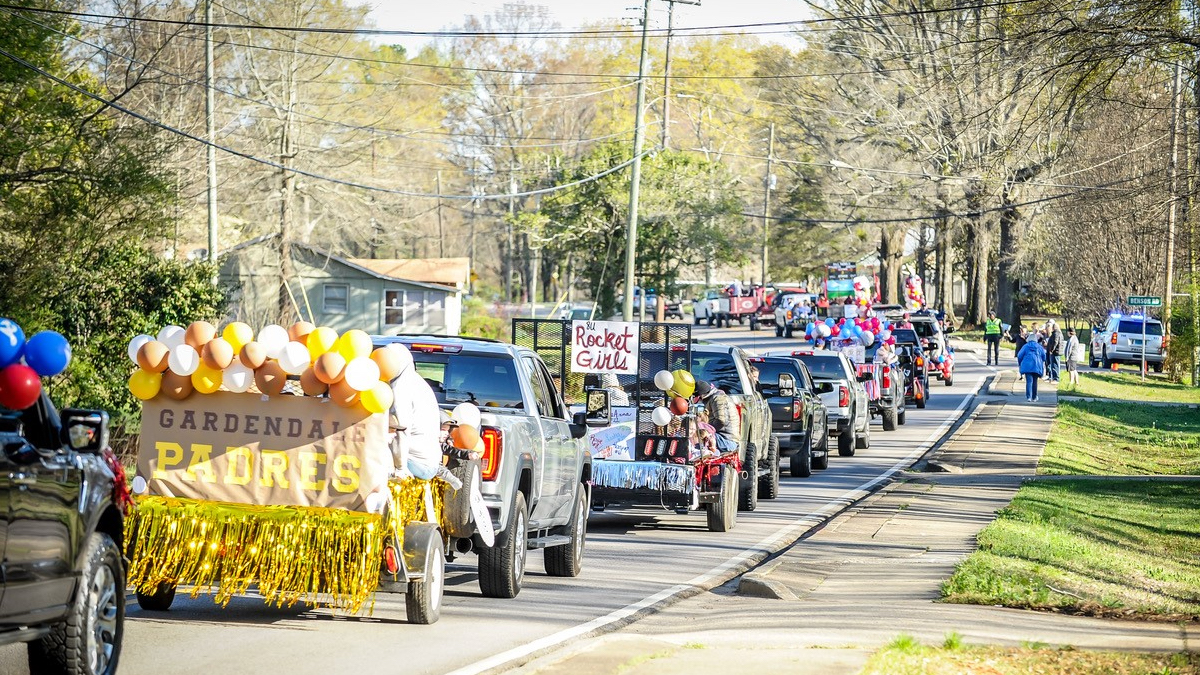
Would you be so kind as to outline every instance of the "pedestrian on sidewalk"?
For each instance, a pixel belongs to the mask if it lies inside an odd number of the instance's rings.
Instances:
[[[987,320],[985,321],[984,333],[986,345],[986,365],[999,365],[999,349],[1002,331],[1002,325],[1000,320],[996,316],[995,311],[989,311]]]
[[[1017,353],[1020,374],[1024,375],[1026,382],[1027,401],[1034,402],[1038,400],[1037,391],[1038,381],[1043,375],[1046,365],[1046,351],[1042,344],[1042,338],[1038,337],[1027,342]]]
[[[1066,342],[1064,348],[1064,352],[1066,363],[1066,369],[1069,375],[1069,382],[1073,389],[1078,387],[1078,366],[1082,362],[1084,355],[1084,350],[1083,346],[1078,339],[1074,328],[1068,328]]]
[[[1051,383],[1058,384],[1060,368],[1059,358],[1063,353],[1064,341],[1062,332],[1052,318],[1046,324],[1046,380]]]
[[[1010,327],[1009,334],[1009,339],[1014,343],[1014,355],[1019,352],[1022,347],[1028,342],[1029,334],[1024,325],[1018,324]]]

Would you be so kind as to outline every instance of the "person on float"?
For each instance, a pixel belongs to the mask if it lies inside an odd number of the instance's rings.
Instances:
[[[441,432],[441,411],[434,393],[428,383],[417,373],[411,352],[403,344],[393,343],[389,347],[396,350],[399,356],[398,374],[391,382],[394,400],[390,413],[390,426],[395,435],[392,444],[393,459],[399,476],[411,475],[427,480],[435,476],[442,465]]]
[[[736,405],[727,394],[707,381],[700,380],[696,382],[694,394],[696,401],[703,404],[709,417],[709,422],[716,431],[718,444],[725,451],[735,450],[739,447],[741,436],[741,422]]]

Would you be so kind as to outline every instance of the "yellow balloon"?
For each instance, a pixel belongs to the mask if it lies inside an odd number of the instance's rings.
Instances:
[[[357,329],[353,329],[341,335],[336,342],[334,349],[349,362],[357,358],[370,357],[373,347],[370,338],[366,332]]]
[[[131,392],[138,398],[144,401],[154,398],[159,392],[161,388],[162,374],[151,372],[142,369],[138,369],[129,378],[128,385]]]
[[[677,369],[672,373],[673,377],[673,382],[671,390],[681,397],[686,398],[691,397],[695,389],[695,380],[689,371],[682,369]]]
[[[253,341],[254,335],[254,331],[248,324],[241,322],[232,322],[223,329],[222,336],[233,348],[234,354],[239,354],[243,346],[247,343]]]
[[[196,392],[203,394],[210,394],[215,392],[220,389],[223,381],[223,375],[221,370],[213,369],[202,363],[191,376],[191,381]]]
[[[315,362],[319,356],[331,350],[337,342],[338,334],[331,328],[322,326],[315,329],[308,335],[307,344],[311,361]]]
[[[360,393],[360,402],[367,411],[373,413],[381,413],[389,410],[393,402],[393,392],[390,386],[384,382],[377,382],[370,388]]]

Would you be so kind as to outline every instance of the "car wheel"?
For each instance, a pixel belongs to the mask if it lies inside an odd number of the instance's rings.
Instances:
[[[749,327],[751,331],[757,331],[759,326],[758,320],[752,317],[749,321]]]
[[[447,494],[444,503],[443,517],[447,535],[456,538],[466,538],[472,536],[475,532],[475,526],[470,504],[472,491],[482,482],[480,464],[480,460],[467,460],[450,469],[450,473],[461,481],[462,485],[457,491]]]
[[[856,449],[869,449],[871,441],[870,432],[870,426],[868,422],[861,435],[857,436],[855,440],[855,445]]]
[[[143,610],[156,611],[168,611],[173,602],[176,592],[176,586],[164,583],[157,586],[155,590],[149,593],[145,593],[140,590],[136,591],[136,597],[139,605]]]
[[[1153,364],[1153,369],[1155,373],[1162,373],[1164,369],[1164,364],[1160,362]]]
[[[779,465],[780,457],[779,442],[778,438],[772,435],[768,441],[767,450],[768,475],[759,480],[759,498],[771,500],[778,498],[780,475],[780,469]]]
[[[548,575],[559,577],[577,577],[581,571],[585,544],[587,519],[590,508],[587,487],[580,484],[569,532],[570,543],[546,549],[544,556],[544,568]]]
[[[748,443],[743,469],[749,475],[740,486],[738,504],[738,510],[749,512],[756,510],[758,504],[757,451],[756,446],[752,443]]]
[[[122,644],[125,607],[125,578],[120,549],[108,534],[97,532],[90,535],[86,543],[85,565],[67,616],[62,622],[53,626],[48,635],[28,644],[29,672],[79,675],[110,675],[116,672]]]
[[[1099,360],[1095,358],[1094,351],[1089,344],[1088,351],[1088,363],[1090,368],[1095,368],[1099,366]]]
[[[698,325],[697,326],[701,324],[702,318],[698,316],[694,317],[694,325]]]
[[[1102,364],[1104,369],[1109,369],[1113,366],[1113,362],[1108,356],[1106,347],[1102,353]]]
[[[737,509],[737,493],[738,475],[732,466],[727,465],[722,469],[720,490],[717,502],[705,504],[708,530],[715,532],[723,532],[731,530],[736,525]]]
[[[419,625],[430,625],[438,621],[445,583],[445,554],[443,550],[441,536],[430,539],[427,545],[425,578],[419,581],[410,581],[407,585],[405,598],[407,619],[409,623]]]
[[[826,432],[822,439],[820,448],[811,459],[813,469],[823,470],[828,468],[829,454],[829,437]]]
[[[807,436],[801,448],[789,457],[789,468],[791,476],[805,478],[811,476],[813,464],[812,451],[812,435],[810,432]]]
[[[777,338],[783,337],[784,333],[784,328],[781,326],[777,325],[775,328],[775,334]]]
[[[520,591],[523,580],[527,555],[527,540],[528,512],[524,495],[518,492],[514,501],[513,510],[509,526],[506,531],[500,534],[494,546],[482,548],[479,552],[479,580],[481,591],[485,597],[504,598],[515,598]]]
[[[853,429],[851,428],[838,435],[838,450],[839,456],[849,457],[854,455],[857,442]]]
[[[884,431],[894,431],[897,427],[897,410],[893,408],[883,410],[881,414],[882,426]]]
[[[901,408],[897,414],[897,421],[899,425],[904,425],[906,422],[906,408]]]

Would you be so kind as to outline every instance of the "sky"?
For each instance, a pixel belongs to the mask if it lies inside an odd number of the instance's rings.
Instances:
[[[484,15],[494,12],[511,0],[366,0],[365,4],[372,8],[370,15],[381,30],[438,30],[459,25],[467,14]],[[800,20],[810,16],[802,0],[702,0],[701,6],[675,4],[674,27],[729,25]],[[548,6],[556,21],[565,29],[576,28],[589,23],[617,21],[632,28],[641,11],[642,0],[531,0],[527,3]],[[651,28],[666,28],[667,1],[651,0]],[[780,42],[791,47],[799,47],[799,41],[787,33],[761,35],[764,41]],[[419,38],[387,37],[387,41],[401,44],[411,50],[419,48],[425,41]],[[784,27],[771,27],[758,30],[781,31]]]

